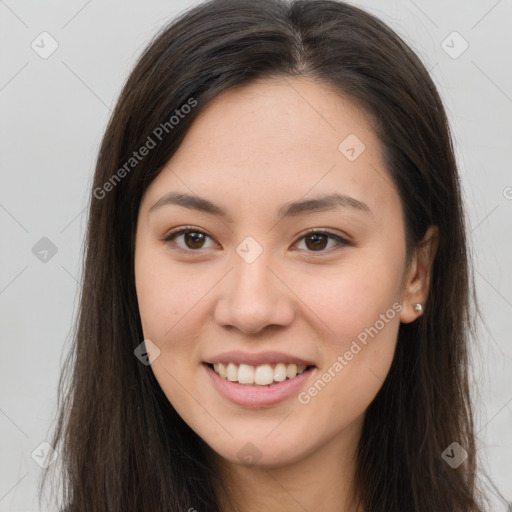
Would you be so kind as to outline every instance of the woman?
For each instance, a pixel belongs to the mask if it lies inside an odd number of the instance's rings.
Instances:
[[[215,0],[196,6],[165,27],[144,52],[125,85],[102,141],[91,197],[84,276],[75,348],[68,362],[73,371],[62,405],[53,445],[61,454],[64,467],[64,511],[272,511],[311,510],[359,512],[474,512],[484,510],[477,487],[475,443],[468,379],[468,338],[472,329],[471,286],[462,199],[446,114],[434,84],[419,59],[389,27],[362,10],[337,1]]]

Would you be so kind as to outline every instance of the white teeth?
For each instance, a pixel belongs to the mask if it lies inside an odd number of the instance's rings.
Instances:
[[[232,363],[228,363],[226,375],[228,380],[233,381],[237,381],[238,379],[238,367]]]
[[[245,364],[241,364],[238,369],[238,382],[242,384],[250,384],[254,383],[255,371],[254,367]]]
[[[269,364],[265,364],[257,367],[254,373],[254,383],[260,385],[268,385],[273,382],[274,370]]]
[[[238,365],[234,363],[230,363],[226,365],[222,363],[214,363],[214,371],[224,378],[232,382],[237,382],[250,385],[254,384],[263,386],[272,384],[274,382],[282,382],[287,379],[291,379],[303,373],[306,369],[306,365],[300,365],[298,366],[294,363],[286,364],[282,363],[278,363],[273,366],[269,364],[264,364],[256,367],[245,364]]]
[[[297,365],[295,364],[289,364],[287,368],[287,377],[291,379],[297,375]]]
[[[227,378],[227,370],[225,366],[221,363],[218,363],[218,369],[216,370],[223,378]]]
[[[278,382],[280,382],[286,380],[287,376],[287,367],[283,363],[279,363],[275,366],[273,379]]]

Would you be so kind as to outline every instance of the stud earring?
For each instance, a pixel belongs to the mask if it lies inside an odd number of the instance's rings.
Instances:
[[[420,303],[416,303],[414,306],[414,310],[417,311],[422,311],[422,309],[423,309],[421,304]]]

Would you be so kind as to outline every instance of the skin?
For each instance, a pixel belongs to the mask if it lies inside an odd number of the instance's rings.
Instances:
[[[219,95],[199,115],[176,153],[146,191],[140,206],[136,237],[135,278],[144,337],[151,340],[161,351],[150,367],[169,400],[187,424],[210,446],[224,484],[218,490],[225,511],[230,510],[224,492],[239,501],[245,511],[295,510],[355,511],[353,482],[354,458],[365,411],[382,385],[392,362],[400,322],[412,322],[422,313],[413,310],[414,303],[427,303],[430,271],[437,246],[436,228],[428,229],[424,249],[415,251],[407,267],[402,203],[383,163],[381,145],[366,114],[344,97],[312,79],[301,77],[258,81]],[[301,391],[307,390],[348,350],[358,335],[375,322],[395,304],[402,308],[367,343],[320,392],[304,405],[295,395],[274,406],[250,409],[230,403],[215,390],[202,362],[213,355],[232,350],[251,352],[278,350],[314,361],[316,367]],[[365,202],[372,212],[343,207],[277,220],[277,210],[285,203],[336,191]],[[230,220],[172,204],[148,211],[156,201],[171,191],[197,194],[227,209]],[[264,251],[250,265],[235,250],[248,235],[254,238]],[[352,162],[337,147],[349,134],[356,134],[366,149]],[[170,243],[162,240],[172,229],[191,226],[209,235],[201,243],[182,235]],[[340,244],[334,239],[320,238],[320,249],[302,236],[309,228],[323,229],[347,239],[350,244]],[[250,441],[262,456],[254,465],[244,464],[236,454]]]

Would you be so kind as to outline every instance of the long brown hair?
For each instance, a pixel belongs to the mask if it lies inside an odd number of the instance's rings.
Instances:
[[[356,7],[333,0],[213,0],[191,8],[161,30],[141,56],[123,88],[101,144],[91,193],[79,311],[72,344],[59,383],[59,414],[52,445],[62,456],[63,511],[72,512],[182,511],[192,509],[215,512],[220,510],[215,495],[215,476],[204,441],[182,420],[164,395],[150,368],[133,355],[143,338],[134,283],[134,238],[139,205],[144,191],[175,152],[197,115],[218,94],[262,77],[310,76],[347,96],[372,115],[384,152],[388,172],[402,199],[408,256],[417,247],[430,224],[439,226],[439,247],[433,265],[430,294],[423,316],[409,324],[401,324],[393,363],[383,386],[367,410],[357,455],[356,482],[364,512],[482,512],[477,482],[475,440],[468,374],[470,337],[475,328],[472,310],[472,278],[460,184],[447,118],[439,94],[424,65],[403,40],[381,21]],[[455,441],[468,453],[466,461],[453,469],[441,455]],[[143,159],[132,156],[142,146],[150,147]]]

